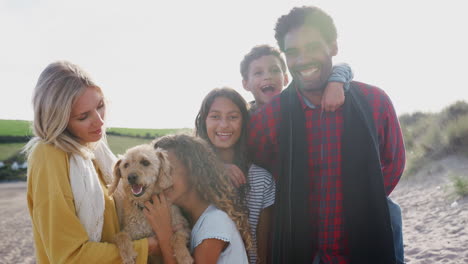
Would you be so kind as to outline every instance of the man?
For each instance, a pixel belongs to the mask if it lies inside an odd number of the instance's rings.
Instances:
[[[317,7],[293,8],[288,14],[279,18],[275,30],[275,37],[281,50],[285,53],[287,64],[293,79],[288,88],[251,117],[249,135],[249,147],[255,163],[272,171],[277,181],[274,236],[272,249],[273,263],[395,263],[395,257],[387,198],[398,182],[404,168],[405,152],[400,126],[391,101],[382,90],[364,83],[352,82],[344,104],[334,112],[322,112],[320,106],[326,84],[332,70],[332,58],[338,51],[336,28],[331,17]]]

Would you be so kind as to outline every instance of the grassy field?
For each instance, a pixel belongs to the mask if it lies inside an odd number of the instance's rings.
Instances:
[[[32,135],[31,125],[31,121],[17,120],[4,120],[0,119],[0,136],[25,136]]]
[[[107,138],[110,147],[113,153],[118,154],[124,154],[125,150],[129,148],[137,145],[151,142],[151,140],[136,138],[120,136],[108,136]],[[2,143],[0,146],[0,161],[4,161],[17,154],[26,143]]]
[[[151,142],[151,140],[145,139],[128,137],[116,136],[109,135],[107,138],[110,147],[113,153],[117,155],[118,154],[123,154],[125,151],[127,149],[134,146]]]
[[[108,128],[108,131],[115,132],[124,135],[130,135],[128,136],[121,136],[109,135],[107,138],[112,151],[116,154],[123,154],[125,150],[133,146],[145,143],[149,143],[152,139],[137,138],[136,136],[147,137],[153,138],[157,136],[161,136],[173,133],[189,132],[192,130],[187,128],[181,129],[148,129],[126,128]],[[33,135],[30,126],[31,122],[22,120],[4,120],[0,119],[0,136],[24,136]],[[17,155],[26,142],[24,143],[0,143],[0,161],[5,160]]]
[[[113,133],[111,132],[118,133],[124,135],[134,136],[151,137],[162,136],[168,134],[184,132],[189,132],[192,130],[187,128],[181,129],[148,129],[126,128],[120,128],[112,127],[107,129],[107,131]]]
[[[157,129],[151,129],[129,128],[111,127],[107,129],[108,132],[112,132],[130,136],[140,136],[142,137],[147,136],[151,137],[162,136],[167,134],[185,132],[189,132],[192,130],[188,128],[179,128]],[[32,135],[31,125],[31,121],[17,120],[8,120],[0,119],[0,136],[25,136]]]

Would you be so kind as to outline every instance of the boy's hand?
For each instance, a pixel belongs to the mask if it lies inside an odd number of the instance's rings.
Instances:
[[[326,87],[323,94],[321,101],[322,110],[326,111],[330,111],[333,112],[343,105],[345,99],[343,85],[345,84],[338,82],[329,82]]]
[[[167,201],[163,193],[158,194],[160,195],[152,195],[152,204],[149,200],[145,202],[145,207],[143,210],[144,214],[156,235],[158,242],[162,244],[165,243],[169,243],[173,233],[171,222],[170,204]]]
[[[231,181],[236,188],[237,188],[241,185],[246,184],[246,178],[244,174],[240,168],[233,164],[225,164],[225,167],[231,180]]]

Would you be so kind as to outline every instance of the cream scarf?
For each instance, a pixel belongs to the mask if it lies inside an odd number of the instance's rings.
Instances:
[[[88,234],[90,241],[99,242],[101,239],[102,228],[104,219],[104,194],[100,184],[99,178],[95,167],[91,158],[85,158],[77,154],[72,154],[70,157],[70,180],[75,203],[76,213]],[[110,184],[112,177],[112,168],[117,159],[110,150],[105,142],[100,141],[97,146],[94,152],[94,157],[99,169],[103,175],[106,184]]]

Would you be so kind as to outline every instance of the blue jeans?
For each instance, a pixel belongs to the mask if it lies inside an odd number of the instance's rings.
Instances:
[[[404,250],[403,241],[402,222],[402,218],[401,209],[399,205],[391,200],[391,199],[387,197],[387,199],[389,211],[393,233],[394,245],[397,264],[404,264]]]

